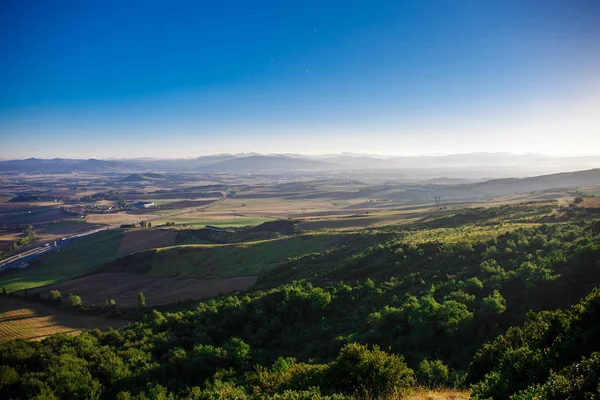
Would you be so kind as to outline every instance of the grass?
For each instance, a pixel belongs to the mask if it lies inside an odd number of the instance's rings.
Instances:
[[[115,259],[123,234],[123,230],[111,230],[96,233],[77,240],[56,252],[46,255],[35,261],[26,269],[9,272],[0,277],[0,287],[5,287],[8,292],[23,290],[55,283],[81,274],[95,267]]]
[[[66,219],[50,224],[44,230],[43,228],[43,233],[50,233],[48,234],[57,233],[69,233],[73,230],[78,231],[86,230],[85,229],[86,222],[81,219]]]
[[[348,201],[329,201],[331,204],[337,207],[346,207],[351,205],[352,204]]]
[[[406,400],[466,400],[470,399],[470,393],[466,391],[462,391],[451,389],[439,388],[441,389],[431,389],[419,388],[405,396],[401,397],[401,399]]]
[[[223,228],[228,227],[234,227],[255,226],[275,219],[271,218],[247,217],[216,219],[194,219],[190,218],[185,215],[178,215],[169,218],[152,220],[153,225],[163,225],[167,222],[174,222],[177,224],[184,224],[187,226],[201,226],[210,225]]]
[[[113,264],[115,270],[124,272],[133,271],[141,265],[146,265],[150,267],[145,273],[146,277],[163,278],[205,278],[251,276],[261,275],[278,266],[290,259],[313,253],[318,253],[349,242],[357,236],[353,235],[305,234],[305,235],[253,242],[221,245],[185,245],[169,247],[136,254],[127,259],[122,259],[103,267],[103,271],[110,272]]]
[[[586,196],[600,196],[600,189],[595,189],[593,190],[583,190],[583,192],[585,195]]]

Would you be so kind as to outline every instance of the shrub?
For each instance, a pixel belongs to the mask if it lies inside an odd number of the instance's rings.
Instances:
[[[370,351],[366,345],[352,343],[344,346],[337,357],[332,363],[327,373],[327,380],[333,391],[362,396],[381,397],[399,393],[405,390],[414,383],[414,373],[405,363],[402,357],[382,351],[376,345]]]
[[[82,302],[81,297],[77,295],[69,294],[69,303],[71,307],[78,308],[82,306]]]
[[[424,359],[420,364],[417,373],[417,377],[420,383],[429,387],[438,387],[446,385],[448,381],[449,377],[449,370],[447,366],[443,364],[442,360],[437,360],[431,361]]]
[[[597,352],[592,354],[589,358],[585,358],[580,362],[564,369],[558,373],[552,372],[548,380],[542,385],[533,385],[511,398],[518,400],[525,400],[546,399],[550,400],[571,399],[595,399],[600,391],[600,353]]]
[[[145,297],[142,291],[138,293],[138,298],[139,306],[140,308],[144,308],[146,306]]]
[[[60,291],[56,290],[51,290],[48,297],[49,301],[60,302],[61,298],[61,294]]]

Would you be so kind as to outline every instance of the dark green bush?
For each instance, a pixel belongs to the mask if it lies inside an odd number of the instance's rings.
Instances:
[[[401,356],[384,352],[374,345],[371,351],[366,345],[352,343],[344,346],[337,357],[332,363],[327,372],[326,379],[328,384],[333,392],[375,397],[382,397],[394,394],[401,393],[414,384],[414,372],[405,363]]]

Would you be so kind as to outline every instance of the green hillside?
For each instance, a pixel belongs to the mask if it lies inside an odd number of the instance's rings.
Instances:
[[[220,398],[262,399],[363,398],[399,399],[419,387],[469,390],[473,398],[594,398],[598,389],[598,353],[600,349],[600,223],[598,211],[573,207],[517,206],[462,211],[401,225],[349,235],[357,240],[323,235],[307,235],[233,246],[183,246],[141,253],[104,266],[157,276],[229,276],[251,272],[261,276],[254,290],[200,302],[196,307],[171,312],[147,311],[141,322],[117,331],[90,331],[76,337],[57,335],[40,343],[16,341],[0,344],[1,394],[4,398],[56,397],[61,398],[209,399]]]
[[[116,258],[116,254],[122,238],[123,230],[108,230],[84,237],[56,251],[31,262],[32,266],[26,269],[7,272],[0,277],[0,286],[5,288],[9,292],[27,289],[54,283],[77,276]]]
[[[307,234],[270,240],[233,244],[187,245],[175,246],[142,252],[118,259],[96,269],[92,273],[115,272],[121,272],[141,274],[151,277],[178,278],[200,278],[229,277],[251,275],[262,275],[277,267],[294,259],[311,254],[318,254],[335,249],[348,246],[355,248],[376,241],[376,236],[365,234],[350,234]]]

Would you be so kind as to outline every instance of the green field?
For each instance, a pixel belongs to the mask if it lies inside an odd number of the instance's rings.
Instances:
[[[56,252],[44,256],[36,261],[32,261],[31,266],[27,269],[9,272],[0,277],[0,287],[5,287],[8,292],[28,289],[58,282],[79,275],[104,263],[111,261],[116,258],[116,254],[123,234],[123,230],[111,230],[96,233],[77,240]]]
[[[329,201],[331,204],[337,207],[346,207],[351,205],[351,203],[347,201],[343,201],[343,200],[341,201]]]
[[[358,235],[350,234],[345,235],[309,234],[292,237],[237,244],[213,245],[188,245],[168,247],[135,254],[124,258],[102,267],[102,271],[117,271],[124,272],[133,271],[140,272],[140,265],[145,265],[148,270],[143,271],[146,276],[156,278],[202,278],[231,277],[253,275],[260,275],[274,268],[291,259],[313,253],[319,253],[358,240]]]
[[[584,190],[583,193],[587,196],[600,196],[600,189],[597,189],[593,190]]]
[[[201,226],[210,225],[223,228],[230,227],[234,227],[255,226],[275,219],[271,218],[263,218],[245,217],[221,219],[196,219],[185,214],[166,218],[164,219],[157,219],[152,221],[153,225],[163,225],[167,222],[174,222],[179,225],[180,224],[188,226]]]

